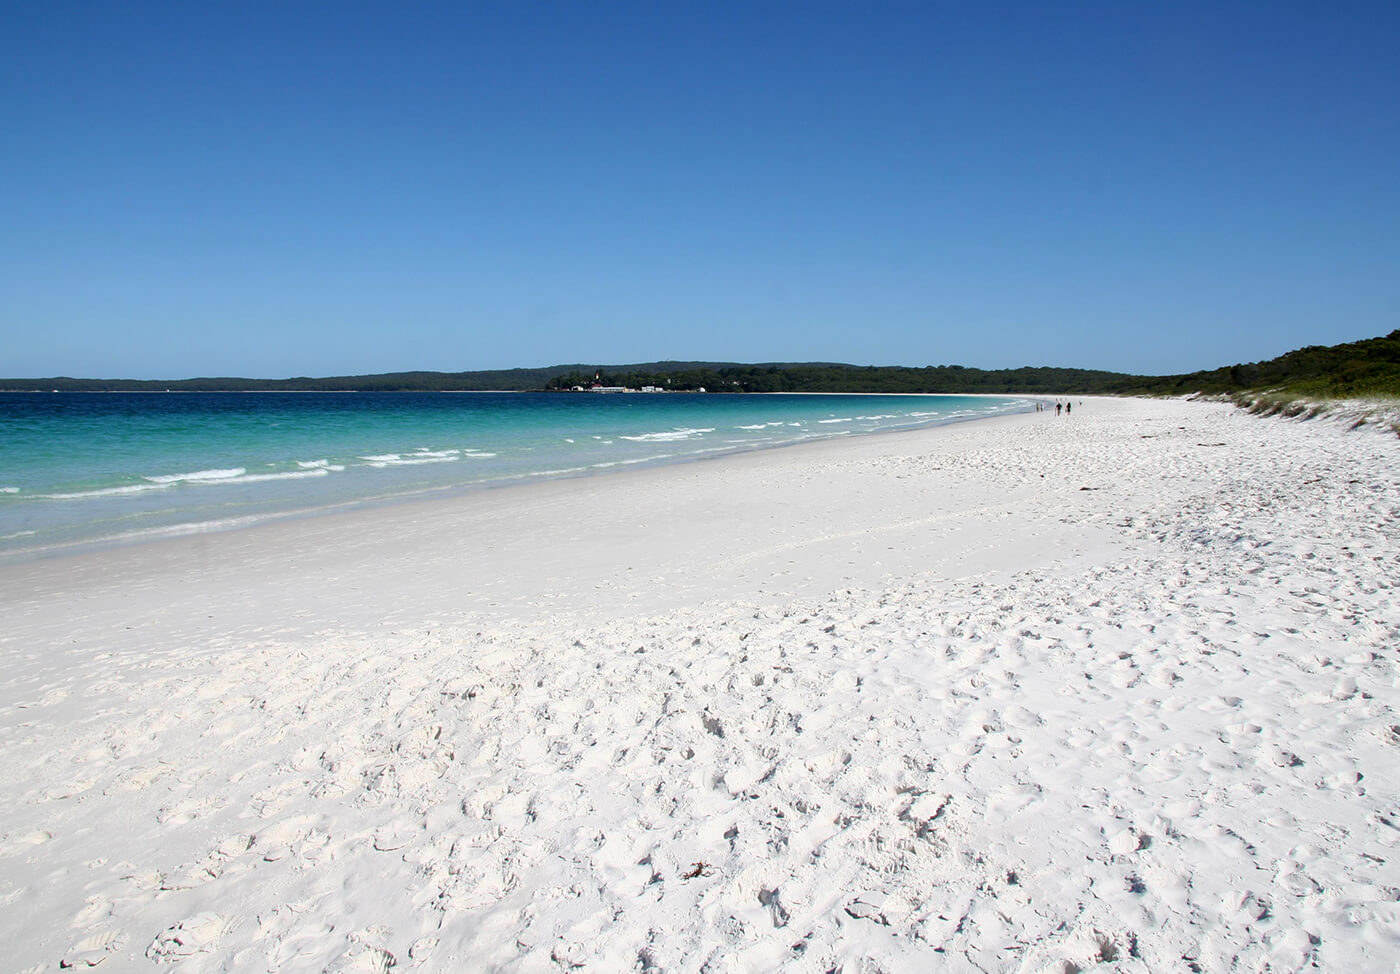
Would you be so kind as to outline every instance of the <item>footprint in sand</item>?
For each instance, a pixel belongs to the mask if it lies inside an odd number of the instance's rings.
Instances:
[[[268,956],[269,970],[283,970],[320,969],[306,962],[310,958],[320,953],[324,947],[325,939],[334,929],[330,924],[317,922],[311,922],[284,936],[277,934]]]
[[[248,834],[237,834],[223,839],[215,848],[213,855],[222,860],[229,860],[241,855],[252,847],[255,841],[255,836]]]
[[[377,828],[373,836],[373,849],[382,852],[390,852],[400,850],[415,842],[421,833],[417,822],[409,819],[402,819]]]
[[[397,960],[392,953],[382,948],[367,945],[357,944],[338,957],[325,968],[325,974],[382,974],[397,965]]]
[[[1267,969],[1272,971],[1289,972],[1297,972],[1312,967],[1316,949],[1321,943],[1320,939],[1304,929],[1296,928],[1284,932],[1272,939]]]
[[[145,952],[148,959],[161,963],[175,963],[216,948],[225,935],[235,927],[239,921],[235,918],[211,912],[203,912],[187,918],[172,926],[158,935]]]
[[[899,819],[913,823],[921,836],[928,828],[931,823],[943,815],[951,800],[951,796],[941,792],[921,792],[916,795],[898,815]]]
[[[71,923],[72,927],[86,928],[111,915],[113,903],[107,896],[98,895],[89,897],[84,906],[74,917]]]
[[[288,780],[265,788],[254,794],[240,814],[240,817],[269,818],[296,804],[299,799],[303,799],[311,787],[307,782],[300,780]]]
[[[167,766],[152,766],[144,768],[134,768],[122,775],[113,786],[111,790],[128,791],[139,791],[149,787],[156,781],[173,773]]]
[[[222,862],[215,860],[181,866],[182,871],[166,875],[159,888],[160,892],[194,889],[220,877],[223,872]]]
[[[1136,830],[1131,828],[1125,828],[1111,836],[1108,843],[1111,853],[1116,856],[1129,855],[1141,849],[1144,843],[1144,836]]]
[[[53,833],[43,829],[33,829],[9,834],[0,838],[0,858],[26,854],[36,847],[51,841],[54,837]]]
[[[122,942],[116,930],[104,929],[92,933],[80,940],[71,947],[60,962],[60,968],[84,968],[97,966],[107,959],[111,953],[120,949]]]
[[[420,938],[411,945],[408,952],[410,959],[416,962],[423,962],[439,944],[439,938],[429,936]]]
[[[167,826],[174,826],[186,824],[197,819],[206,811],[216,804],[211,798],[186,800],[160,809],[156,817],[159,824]]]
[[[327,974],[344,972],[348,974],[382,974],[397,965],[397,958],[383,945],[392,935],[392,930],[382,925],[377,925],[347,935],[348,947],[324,969]]]

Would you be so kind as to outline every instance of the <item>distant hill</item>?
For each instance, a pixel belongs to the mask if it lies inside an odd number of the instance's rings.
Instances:
[[[297,377],[282,379],[258,379],[234,377],[203,377],[173,380],[99,379],[63,377],[28,379],[0,379],[0,391],[175,391],[198,392],[221,391],[372,391],[376,392],[429,391],[517,391],[544,390],[557,375],[588,373],[589,379],[600,370],[678,371],[733,367],[734,363],[688,362],[657,362],[636,365],[614,366],[571,364],[538,368],[453,372],[418,371],[351,376]]]
[[[1272,392],[1310,398],[1349,398],[1373,396],[1400,396],[1400,329],[1385,336],[1332,346],[1308,346],[1264,362],[1240,364],[1178,377],[1169,377],[1169,393],[1199,392],[1207,393]]]
[[[561,374],[550,380],[547,388],[562,389],[593,384],[595,374],[600,385],[633,387],[652,386],[680,390],[703,388],[711,392],[1010,393],[1015,394],[1066,392],[1108,392],[1125,383],[1134,383],[1140,378],[1109,372],[1042,367],[1007,370],[984,370],[954,366],[907,367],[891,366],[869,367],[827,363],[747,364],[702,365],[662,369],[646,366],[605,367]]]
[[[407,372],[370,375],[270,380],[225,377],[172,380],[82,379],[76,378],[0,379],[0,391],[302,391],[423,392],[566,389],[595,383],[632,387],[653,385],[680,391],[703,388],[711,392],[829,392],[1179,395],[1197,393],[1275,392],[1315,398],[1338,398],[1381,395],[1400,396],[1400,329],[1386,336],[1328,347],[1309,346],[1269,360],[1174,376],[1141,376],[1103,371],[1048,367],[986,370],[954,366],[859,366],[837,363],[737,363],[665,361],[628,365],[569,364],[542,368],[459,372]]]

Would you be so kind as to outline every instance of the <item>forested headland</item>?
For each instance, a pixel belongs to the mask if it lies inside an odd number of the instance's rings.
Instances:
[[[1400,395],[1400,329],[1385,336],[1332,346],[1308,346],[1266,361],[1238,364],[1181,375],[1149,376],[1059,367],[1026,367],[990,371],[954,365],[925,366],[859,366],[836,363],[774,363],[754,364],[668,361],[630,365],[561,365],[543,368],[452,372],[423,371],[315,378],[257,379],[230,377],[154,380],[69,378],[0,379],[0,391],[130,391],[437,392],[566,390],[593,386],[654,387],[672,391],[743,392],[809,392],[1170,395],[1262,392],[1321,398]]]

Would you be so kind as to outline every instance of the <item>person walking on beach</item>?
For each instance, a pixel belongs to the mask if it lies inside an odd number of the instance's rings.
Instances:
[[[1072,402],[1067,401],[1065,404],[1065,413],[1067,417],[1070,413],[1070,411],[1072,406]]]
[[[1056,407],[1056,413],[1058,417],[1061,414],[1062,404],[1057,400]]]

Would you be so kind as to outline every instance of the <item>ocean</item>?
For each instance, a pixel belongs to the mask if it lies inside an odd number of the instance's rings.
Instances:
[[[525,393],[0,393],[0,558],[6,561],[163,536],[222,530],[274,518],[550,478],[595,475],[642,465],[682,462],[720,454],[776,447],[811,440],[898,430],[1030,410],[1030,399],[949,396]]]

